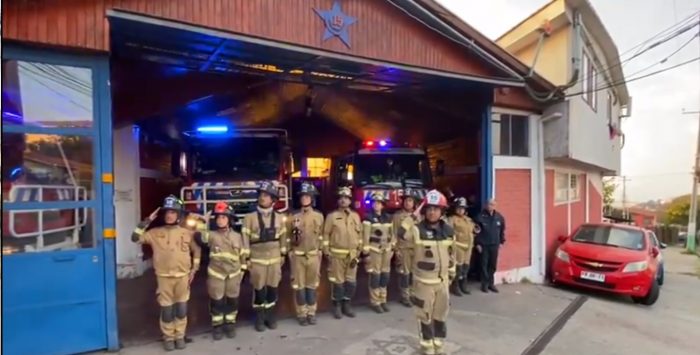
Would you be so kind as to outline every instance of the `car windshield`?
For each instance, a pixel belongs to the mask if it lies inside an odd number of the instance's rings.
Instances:
[[[622,248],[634,250],[643,250],[646,246],[644,235],[641,231],[611,226],[582,226],[571,239],[572,241],[582,243],[595,244]]]
[[[193,161],[194,165],[193,178],[202,180],[223,179],[244,179],[249,180],[256,179],[275,179],[279,173],[281,149],[280,142],[277,138],[257,138],[250,138],[210,139],[197,141],[192,150]]]
[[[368,154],[357,156],[355,163],[355,180],[359,186],[376,185],[400,185],[403,181],[407,186],[416,187],[422,187],[430,184],[430,171],[428,162],[425,155],[417,154]]]

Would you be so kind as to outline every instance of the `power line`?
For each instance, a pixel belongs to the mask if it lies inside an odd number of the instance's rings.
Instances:
[[[596,92],[615,87],[628,83],[632,82],[653,76],[676,68],[687,65],[700,60],[700,56],[695,58],[667,68],[650,73],[645,75],[611,84],[607,86],[601,87],[591,91],[583,91],[575,93],[565,95],[565,97],[569,97],[581,95],[588,92]]]
[[[651,37],[645,40],[630,48],[624,52],[620,54],[620,58],[626,54],[631,52],[636,49],[669,32],[672,30],[676,29],[689,22],[699,14],[700,14],[700,11],[696,11],[696,12],[685,18],[679,22],[674,23],[674,24],[658,33]]]
[[[676,54],[678,53],[688,45],[696,38],[700,36],[700,32],[699,34],[696,34],[687,41],[677,49],[669,55],[660,61],[652,64],[646,67],[631,74],[630,75],[631,77],[645,71],[650,68],[657,65],[662,64],[663,64]]]

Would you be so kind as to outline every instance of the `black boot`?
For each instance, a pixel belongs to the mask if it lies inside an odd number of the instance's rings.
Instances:
[[[372,310],[376,313],[380,314],[383,313],[383,307],[382,309],[381,305],[370,304],[369,307]]]
[[[460,270],[457,270],[460,272],[459,279],[460,279],[459,284],[460,291],[465,294],[469,295],[471,293],[468,287],[468,280],[469,264],[465,264],[461,266]]]
[[[310,325],[316,325],[317,323],[317,321],[315,315],[308,315],[307,318],[307,323]]]
[[[228,323],[224,325],[224,332],[226,336],[226,337],[230,339],[235,338],[236,334],[235,328],[235,324],[233,323]]]
[[[341,306],[343,297],[345,292],[343,284],[335,284],[335,282],[332,286],[333,313],[335,319],[342,319],[342,311]]]
[[[495,293],[499,293],[499,291],[496,287],[495,285],[490,285],[489,287],[488,285],[488,290],[489,290]]]
[[[223,335],[224,337],[222,326],[214,326],[212,332],[212,336],[213,340],[217,341],[223,339]]]
[[[256,312],[255,327],[256,331],[261,332],[265,331],[265,310],[263,309],[257,309]]]
[[[470,295],[471,293],[468,287],[468,283],[466,279],[466,278],[459,280],[459,288],[461,292],[467,295]]]
[[[175,344],[174,340],[164,340],[163,345],[163,349],[167,352],[169,352],[175,350]]]
[[[351,307],[350,300],[343,300],[342,303],[342,313],[346,316],[352,318],[353,318],[356,316],[354,312]]]
[[[342,318],[341,301],[335,301],[334,299],[333,304],[333,308],[332,312],[335,319],[340,319]]]
[[[403,273],[400,277],[399,282],[399,286],[401,290],[401,296],[400,303],[406,307],[411,307],[411,303],[409,298],[410,297],[406,296],[406,291],[409,289],[410,285],[409,286],[410,276],[407,274],[403,275]]]
[[[351,318],[355,318],[355,314],[351,307],[350,303],[355,293],[356,288],[356,284],[352,282],[345,282],[344,287],[345,291],[344,298],[342,304],[342,311],[344,315]]]
[[[461,297],[462,295],[458,284],[459,280],[457,279],[456,279],[452,281],[450,285],[450,293],[454,295],[454,296]]]
[[[276,311],[277,293],[277,288],[267,286],[267,303],[269,307],[266,311],[265,324],[269,329],[277,329]]]

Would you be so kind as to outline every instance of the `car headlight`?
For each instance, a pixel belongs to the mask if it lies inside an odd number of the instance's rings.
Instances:
[[[646,270],[648,267],[648,262],[646,261],[638,261],[640,262],[635,262],[629,263],[624,267],[623,272],[638,272]]]
[[[555,254],[557,258],[563,261],[568,263],[570,261],[569,254],[565,252],[559,248],[560,249],[557,249]]]

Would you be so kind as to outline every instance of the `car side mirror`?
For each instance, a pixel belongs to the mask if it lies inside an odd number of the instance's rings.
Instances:
[[[558,241],[561,243],[564,243],[568,238],[568,236],[562,236],[564,235],[558,237]]]
[[[653,247],[651,253],[652,251],[652,255],[655,259],[660,253],[660,251],[658,247]]]
[[[665,249],[667,248],[667,244],[665,243],[660,243],[660,247],[661,249]]]

